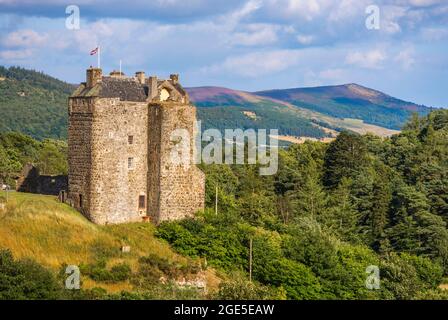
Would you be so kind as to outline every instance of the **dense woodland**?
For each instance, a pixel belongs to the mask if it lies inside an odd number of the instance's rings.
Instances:
[[[75,88],[71,85],[53,78],[40,72],[32,71],[17,67],[4,68],[0,66],[0,112],[1,116],[0,121],[0,132],[4,132],[15,131],[24,133],[38,139],[50,138],[59,139],[65,139],[67,136],[67,97]]]
[[[308,142],[281,150],[278,173],[273,176],[260,176],[257,165],[200,165],[206,175],[206,210],[197,214],[196,218],[161,224],[155,234],[165,240],[178,252],[193,259],[199,259],[222,274],[224,279],[218,291],[208,298],[237,299],[433,299],[448,298],[448,293],[438,288],[448,274],[448,111],[440,110],[423,117],[415,115],[398,135],[385,139],[370,135],[363,136],[343,131],[333,143]],[[66,167],[63,143],[50,140],[38,142],[22,135],[10,133],[0,136],[0,172],[4,177],[11,168],[32,159],[45,171],[64,174]],[[19,277],[31,286],[46,288],[40,281],[50,284],[43,297],[61,297],[57,279],[33,264],[29,267],[24,261],[16,261],[5,251],[0,258],[0,296],[24,297],[26,291],[11,289]],[[374,265],[380,269],[380,289],[367,289],[365,284],[367,276],[366,267]],[[249,283],[249,240],[253,241],[253,282]],[[135,292],[128,295],[102,296],[99,298],[142,298]],[[218,189],[218,213],[214,211],[216,186]],[[19,272],[12,272],[14,264],[20,265]],[[57,162],[48,164],[50,158]]]

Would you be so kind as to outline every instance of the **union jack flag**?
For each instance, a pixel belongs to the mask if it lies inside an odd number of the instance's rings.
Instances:
[[[99,47],[94,48],[96,49],[91,50],[90,55],[96,55],[98,52]]]

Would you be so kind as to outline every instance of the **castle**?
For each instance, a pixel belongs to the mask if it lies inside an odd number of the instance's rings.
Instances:
[[[179,83],[178,75],[171,75],[169,80],[161,80],[154,76],[146,78],[144,72],[137,72],[134,77],[126,77],[122,72],[112,71],[109,76],[103,76],[101,69],[92,67],[87,70],[86,79],[69,98],[68,108],[69,118],[68,141],[69,148],[68,155],[69,168],[68,185],[68,199],[72,205],[94,223],[101,224],[111,224],[150,220],[157,224],[163,221],[179,219],[193,215],[198,210],[204,208],[205,188],[205,178],[203,172],[194,165],[188,166],[173,163],[170,158],[170,153],[176,143],[169,137],[172,131],[178,129],[187,130],[191,138],[192,153],[195,145],[195,131],[196,109],[190,103],[188,95]]]

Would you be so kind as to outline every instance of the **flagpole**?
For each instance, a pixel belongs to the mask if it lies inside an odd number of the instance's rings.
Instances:
[[[101,57],[101,48],[102,47],[98,46],[98,59],[97,64],[99,69],[101,66],[100,64],[101,60],[100,55]]]

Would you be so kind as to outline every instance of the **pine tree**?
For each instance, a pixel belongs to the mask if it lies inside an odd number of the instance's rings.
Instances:
[[[351,188],[353,183],[351,179],[343,178],[337,188],[331,193],[327,212],[320,220],[321,222],[332,230],[344,240],[356,242],[360,239],[358,234],[359,230],[358,224],[359,222],[359,214],[353,202],[351,192]]]
[[[356,177],[359,172],[368,165],[369,161],[366,143],[361,136],[344,131],[339,134],[336,140],[331,143],[325,155],[324,164],[324,175],[323,179],[325,186],[332,188],[337,187],[343,177],[350,178]]]

